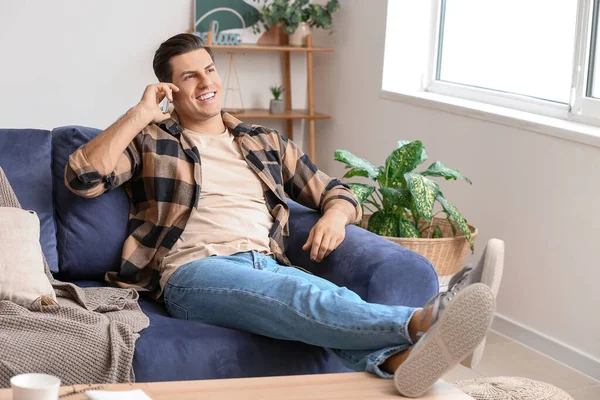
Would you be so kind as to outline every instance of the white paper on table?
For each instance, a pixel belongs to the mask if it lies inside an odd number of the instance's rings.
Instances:
[[[140,389],[136,390],[124,391],[99,391],[95,390],[91,391],[86,391],[85,393],[88,398],[92,400],[153,400]]]

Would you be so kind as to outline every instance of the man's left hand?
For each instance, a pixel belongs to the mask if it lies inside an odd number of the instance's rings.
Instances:
[[[345,228],[348,222],[348,217],[346,213],[335,209],[330,209],[323,215],[311,230],[307,241],[302,248],[304,251],[311,250],[310,257],[312,261],[320,262],[326,257],[342,243],[345,237]]]

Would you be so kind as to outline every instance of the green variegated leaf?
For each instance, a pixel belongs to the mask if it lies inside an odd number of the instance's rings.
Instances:
[[[378,211],[373,213],[368,222],[368,230],[378,235],[385,236],[398,237],[398,217],[393,214],[388,214]]]
[[[423,147],[422,143],[419,141],[415,141],[406,144],[396,150],[386,159],[385,170],[386,183],[384,186],[396,188],[406,188],[406,182],[404,176],[404,174],[413,170],[420,164]]]
[[[380,173],[380,169],[376,167],[368,161],[364,159],[357,157],[350,152],[346,150],[336,150],[335,153],[335,160],[346,164],[351,169],[346,173],[345,178],[356,176],[361,176],[368,177],[374,180],[376,180]]]
[[[377,180],[378,184],[379,182],[380,187],[385,187],[386,185],[385,167],[379,167],[379,174]]]
[[[437,197],[437,201],[441,204],[443,208],[449,215],[456,224],[459,230],[464,233],[465,236],[470,245],[471,251],[474,252],[474,244],[470,229],[469,228],[467,222],[460,212],[457,207],[448,202],[441,194]]]
[[[365,171],[360,171],[356,169],[352,168],[342,177],[345,178],[351,178],[355,176],[357,176],[368,177],[368,173]]]
[[[419,231],[412,222],[409,221],[405,219],[399,219],[398,223],[399,225],[399,237],[408,238],[420,238],[421,236]]]
[[[472,181],[468,178],[461,174],[458,170],[450,168],[446,166],[442,163],[438,161],[429,166],[427,170],[420,172],[421,175],[426,176],[436,176],[445,178],[447,180],[452,179],[456,180],[459,179],[463,179],[472,185]]]
[[[382,187],[380,191],[383,197],[383,204],[384,208],[388,213],[392,213],[400,215],[403,213],[405,208],[410,208],[412,203],[412,196],[409,190],[403,189],[396,189],[392,188]]]
[[[433,211],[433,206],[439,191],[438,185],[434,182],[416,173],[406,173],[405,178],[409,189],[412,195],[413,203],[415,209],[420,217],[426,221],[431,222]]]
[[[348,183],[348,185],[351,189],[358,200],[360,204],[363,204],[375,190],[375,187],[370,185],[357,183]]]
[[[432,238],[443,238],[443,234],[439,226],[435,226],[434,229],[434,231],[432,235]]]
[[[418,223],[421,219],[418,212],[415,207],[415,203],[413,200],[411,207],[411,214],[413,221],[415,221],[416,226],[418,227],[419,224]]]
[[[453,236],[455,237],[457,233],[457,232],[455,224],[452,219],[450,215],[451,214],[446,213],[447,219],[447,220],[449,223],[452,230]]]
[[[428,159],[428,155],[424,146],[422,149],[419,164],[421,164],[424,162]],[[398,148],[400,148],[406,145],[407,144],[411,143],[411,141],[403,140],[399,140],[397,143]]]

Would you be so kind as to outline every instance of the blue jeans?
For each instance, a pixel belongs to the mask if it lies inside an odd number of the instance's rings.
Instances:
[[[354,292],[296,268],[279,265],[272,257],[256,252],[244,252],[228,256],[213,256],[191,262],[180,267],[167,282],[164,293],[166,308],[172,317],[235,329],[283,340],[299,341],[324,348],[339,357],[342,363],[349,369],[374,373],[384,378],[392,378],[391,374],[381,370],[380,365],[392,355],[404,350],[414,344],[408,332],[408,324],[417,308],[367,303]]]

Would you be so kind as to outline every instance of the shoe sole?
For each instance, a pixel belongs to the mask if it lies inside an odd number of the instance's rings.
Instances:
[[[494,295],[494,299],[496,299],[498,294],[503,272],[504,260],[504,242],[498,239],[489,239],[484,260],[484,267],[482,274],[481,282],[489,287]],[[464,366],[471,369],[477,366],[483,357],[486,341],[485,337],[482,342],[477,346],[473,353],[460,363]]]
[[[438,320],[430,329],[404,363],[395,371],[394,380],[396,388],[401,395],[407,397],[419,397],[429,390],[435,383],[440,378],[471,353],[485,337],[492,322],[495,309],[495,299],[490,289],[484,284],[476,283],[462,290],[448,305]]]

